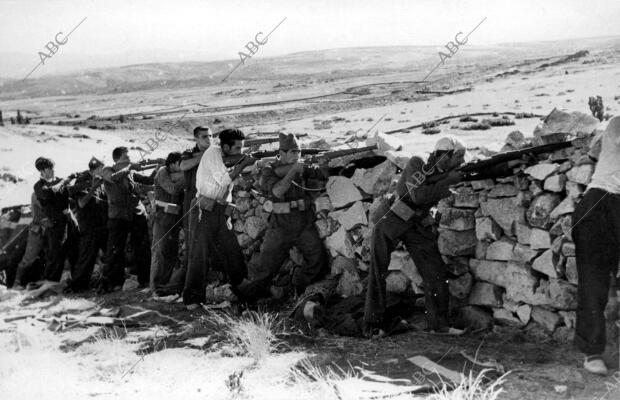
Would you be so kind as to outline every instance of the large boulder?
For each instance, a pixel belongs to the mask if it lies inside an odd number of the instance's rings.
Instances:
[[[577,135],[584,134],[590,134],[599,126],[600,121],[592,116],[584,113],[575,111],[570,113],[558,110],[557,108],[554,108],[549,115],[546,116],[542,123],[536,127],[533,133],[535,138],[541,139],[543,143],[553,142],[554,140],[549,141],[544,139],[547,137],[561,133]]]

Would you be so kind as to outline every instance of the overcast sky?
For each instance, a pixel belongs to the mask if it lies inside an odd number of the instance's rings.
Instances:
[[[199,53],[201,60],[233,59],[258,32],[268,33],[286,16],[286,21],[270,36],[269,44],[260,50],[263,57],[302,51],[343,47],[409,45],[440,45],[453,38],[457,31],[468,32],[486,16],[487,19],[470,38],[470,43],[479,44],[548,40],[615,35],[620,34],[620,0],[581,1],[577,0],[464,0],[359,0],[329,1],[271,0],[263,1],[219,0],[0,0],[0,53],[17,52],[33,55],[33,61],[37,61],[37,52],[61,30],[65,35],[85,17],[86,21],[75,31],[62,51],[66,53],[113,55],[135,52],[171,52],[170,61],[194,60]]]

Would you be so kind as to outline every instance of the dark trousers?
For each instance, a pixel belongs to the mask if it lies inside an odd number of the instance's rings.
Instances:
[[[602,354],[606,345],[606,324],[604,312],[607,303],[610,284],[610,275],[615,277],[620,259],[620,195],[610,193],[600,189],[589,189],[577,206],[573,216],[573,225],[572,234],[576,247],[576,256],[578,279],[578,303],[575,340],[576,346],[587,355]]]
[[[260,259],[259,264],[261,268],[260,275],[243,289],[245,301],[252,301],[259,297],[269,296],[272,280],[288,257],[290,249],[295,246],[301,251],[305,263],[299,268],[295,269],[292,278],[292,283],[298,294],[302,294],[307,286],[319,277],[325,270],[327,257],[323,243],[314,224],[314,214],[311,210],[302,212],[295,210],[288,214],[273,214],[260,251]]]
[[[29,282],[25,282],[25,276],[30,274],[33,265],[37,260],[44,246],[44,241],[42,229],[39,225],[34,225],[29,227],[27,242],[25,252],[21,260],[18,265],[16,273],[15,282],[16,285],[24,285]]]
[[[159,206],[154,215],[153,232],[153,239],[151,247],[152,255],[149,286],[153,289],[164,287],[170,280],[173,270],[178,265],[178,241],[179,231],[181,227],[178,215],[165,213]]]
[[[368,282],[364,313],[364,322],[368,324],[382,323],[386,305],[386,281],[391,254],[395,249],[400,239],[412,258],[424,281],[426,316],[428,329],[437,329],[447,325],[448,299],[447,268],[439,252],[437,245],[437,238],[431,226],[423,226],[419,219],[415,217],[408,221],[404,221],[390,211],[373,227],[371,243],[371,264],[369,269]]]
[[[79,236],[79,250],[77,260],[72,269],[72,277],[71,288],[75,291],[88,290],[91,277],[97,258],[100,249],[103,250],[105,255],[108,234],[105,225],[104,227],[88,228],[81,232]]]
[[[45,257],[45,267],[43,275],[43,279],[54,281],[60,281],[60,280],[64,266],[64,257],[66,253],[66,249],[63,245],[65,238],[67,221],[63,219],[59,221],[55,221],[52,226],[44,228],[43,237]]]
[[[206,299],[205,293],[207,282],[207,276],[210,266],[225,273],[233,287],[239,285],[247,275],[247,268],[243,254],[230,223],[230,217],[224,214],[226,207],[216,203],[212,211],[202,210],[198,207],[192,207],[190,214],[192,231],[191,236],[191,242],[187,273],[183,295],[184,303],[189,304],[203,303]],[[191,200],[193,205],[196,200]]]
[[[172,292],[176,292],[181,293],[184,287],[187,271],[190,250],[191,242],[190,232],[194,231],[190,226],[191,218],[190,218],[192,212],[184,211],[183,224],[183,242],[184,250],[180,261],[178,267],[173,269],[169,282],[166,288]]]
[[[150,271],[151,256],[148,239],[148,232],[146,216],[142,215],[134,215],[132,221],[121,219],[109,219],[107,224],[108,230],[108,235],[107,248],[104,267],[102,273],[102,284],[103,288],[108,290],[123,284],[125,279],[125,266],[126,262],[125,249],[128,237],[133,250],[133,254],[138,280],[141,286],[148,285]]]

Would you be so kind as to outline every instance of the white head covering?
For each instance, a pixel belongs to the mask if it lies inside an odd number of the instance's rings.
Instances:
[[[449,135],[438,140],[435,146],[435,151],[451,151],[449,150],[457,151],[461,150],[465,151],[466,149],[462,142],[453,136]]]

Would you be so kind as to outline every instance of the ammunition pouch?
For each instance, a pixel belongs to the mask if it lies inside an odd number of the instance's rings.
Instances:
[[[295,200],[286,202],[274,202],[270,200],[266,200],[263,204],[263,208],[265,212],[269,213],[278,214],[288,214],[295,210],[304,211],[310,209],[310,204],[304,199]]]
[[[177,204],[173,203],[170,203],[158,200],[155,200],[155,205],[157,209],[161,209],[162,211],[166,213],[175,215],[179,215],[181,211],[181,206]]]
[[[216,205],[226,207],[224,212],[226,216],[232,216],[233,211],[235,206],[226,202],[208,198],[204,196],[199,196],[197,201],[198,203],[198,207],[203,210],[208,211],[213,211]]]

